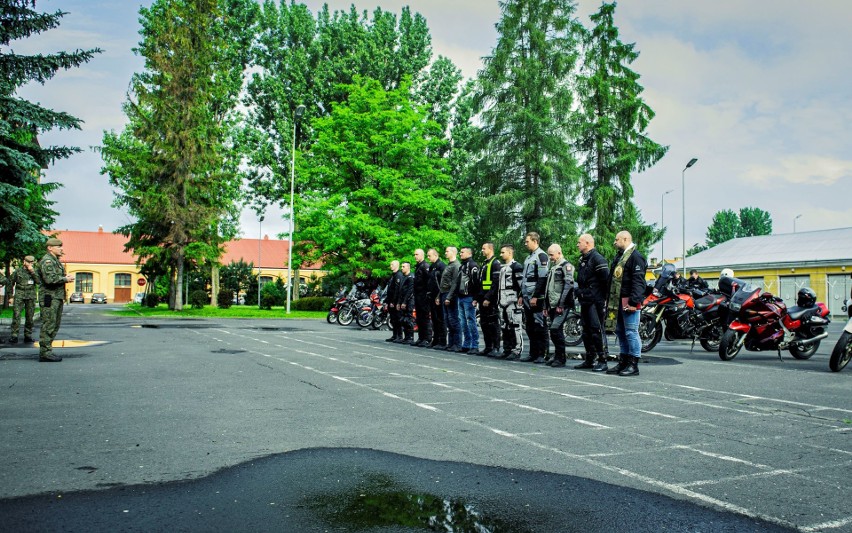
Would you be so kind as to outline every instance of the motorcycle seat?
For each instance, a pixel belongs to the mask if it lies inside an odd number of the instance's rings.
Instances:
[[[724,298],[713,294],[709,294],[694,301],[696,309],[700,311],[705,311],[724,300]]]
[[[788,309],[788,314],[791,320],[803,320],[808,318],[819,313],[820,308],[816,306],[808,307],[804,307],[794,306]]]

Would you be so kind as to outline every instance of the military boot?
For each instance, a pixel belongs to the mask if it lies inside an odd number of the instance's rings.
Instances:
[[[608,374],[617,374],[619,373],[628,367],[629,363],[628,359],[630,356],[626,354],[621,353],[618,357],[618,365],[612,368],[607,369],[606,372]]]
[[[598,354],[597,358],[597,362],[595,363],[593,369],[592,367],[593,372],[603,372],[608,370],[607,358],[605,354]]]
[[[574,366],[574,369],[580,369],[578,370],[587,369],[592,369],[595,367],[594,362],[594,354],[585,353],[584,362]]]
[[[629,360],[628,366],[624,369],[618,372],[618,376],[631,376],[639,374],[638,365],[640,357],[630,356],[626,356]]]

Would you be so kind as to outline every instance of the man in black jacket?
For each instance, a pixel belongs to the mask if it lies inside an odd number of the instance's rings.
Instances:
[[[612,264],[607,312],[608,324],[614,319],[614,330],[620,346],[619,365],[606,371],[609,375],[616,373],[620,376],[639,375],[638,365],[641,355],[641,341],[638,330],[644,293],[646,285],[645,276],[647,265],[646,259],[638,252],[629,232],[621,231],[616,235],[615,246],[618,252]]]
[[[690,276],[686,282],[686,287],[691,290],[696,290],[706,291],[709,289],[709,285],[706,280],[700,277],[697,271],[693,269],[690,273]]]
[[[416,320],[418,331],[418,339],[416,343],[412,343],[412,345],[422,347],[429,346],[432,337],[430,316],[429,279],[429,263],[425,261],[425,254],[423,249],[418,249],[413,253],[416,263],[413,282],[413,286],[416,314]]]
[[[477,354],[483,356],[493,356],[500,350],[500,334],[498,296],[498,292],[501,263],[496,260],[493,242],[487,242],[482,245],[481,250],[485,260],[480,268],[480,295],[476,301],[480,311],[480,321],[485,347]]]
[[[397,304],[402,279],[402,275],[399,271],[400,264],[398,260],[393,260],[390,264],[392,275],[388,282],[385,303],[387,307],[392,331],[392,336],[385,341],[389,342],[394,342],[402,340],[403,336]]]
[[[437,348],[442,348],[446,347],[447,335],[444,318],[443,303],[438,301],[440,297],[440,282],[446,265],[440,258],[436,249],[430,248],[427,253],[430,263],[428,271],[429,276],[428,283],[428,293],[430,308],[429,307],[432,330],[432,339],[430,347]]]
[[[574,369],[591,369],[597,373],[608,369],[603,327],[609,277],[609,269],[606,259],[596,250],[594,239],[590,234],[583,234],[578,239],[577,245],[581,255],[578,268],[577,283],[577,289],[583,330],[582,337],[585,349],[585,361],[579,365],[575,365]]]
[[[460,251],[460,257],[461,261],[457,293],[458,297],[459,320],[463,338],[460,352],[465,353],[478,353],[479,334],[476,319],[476,310],[473,303],[479,296],[480,288],[479,284],[480,280],[479,267],[472,257],[473,253],[471,247],[463,247]]]
[[[401,268],[401,281],[398,295],[397,304],[400,326],[404,334],[403,338],[397,342],[410,345],[413,340],[414,323],[413,312],[415,304],[414,287],[414,277],[410,274],[411,266],[408,261],[402,263]]]

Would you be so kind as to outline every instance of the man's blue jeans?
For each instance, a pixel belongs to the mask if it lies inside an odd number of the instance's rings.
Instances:
[[[638,330],[640,321],[641,311],[625,311],[619,308],[616,325],[615,333],[619,343],[621,353],[636,357],[641,357],[641,341]]]
[[[459,318],[463,335],[462,348],[478,349],[479,337],[476,320],[476,309],[473,305],[473,298],[470,296],[459,297]]]
[[[459,307],[457,298],[452,299],[449,305],[444,305],[448,293],[442,293],[440,296],[440,302],[443,309],[444,319],[448,333],[447,346],[461,347],[462,339],[459,318]]]

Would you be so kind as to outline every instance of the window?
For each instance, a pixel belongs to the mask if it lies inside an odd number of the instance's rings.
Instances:
[[[273,277],[269,276],[260,276],[259,280],[259,284],[262,286],[268,283],[274,282],[273,281]]]
[[[75,292],[93,293],[93,274],[89,272],[77,272],[75,279]]]
[[[131,287],[131,274],[125,273],[119,273],[115,275],[115,287]]]

